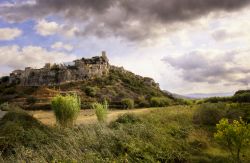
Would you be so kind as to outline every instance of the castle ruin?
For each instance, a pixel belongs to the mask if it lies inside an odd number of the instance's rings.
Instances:
[[[10,75],[10,79],[9,80],[10,84],[18,84],[24,86],[31,86],[56,85],[74,81],[81,81],[97,77],[102,77],[103,75],[107,75],[109,72],[110,67],[108,59],[105,52],[103,51],[101,56],[93,57],[89,59],[84,58],[73,61],[73,64],[69,65],[65,64],[53,64],[47,63],[43,68],[39,69],[35,69],[28,67],[25,68],[25,70],[17,70],[13,71]]]

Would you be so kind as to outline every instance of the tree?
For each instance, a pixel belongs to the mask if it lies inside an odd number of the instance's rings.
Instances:
[[[214,135],[215,139],[229,151],[234,161],[240,163],[241,161],[241,153],[243,149],[249,145],[250,137],[250,125],[246,123],[241,119],[239,121],[235,120],[231,123],[229,123],[228,119],[222,119],[218,122],[220,123],[216,125],[217,131]]]

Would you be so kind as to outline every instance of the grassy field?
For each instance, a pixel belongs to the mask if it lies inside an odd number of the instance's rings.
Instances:
[[[199,125],[194,123],[193,116],[196,110],[196,106],[175,106],[164,108],[153,108],[141,110],[141,114],[134,114],[132,110],[129,114],[117,115],[118,119],[114,118],[110,118],[111,122],[107,124],[103,124],[95,123],[78,125],[72,128],[62,129],[55,126],[51,126],[45,125],[29,114],[20,111],[7,113],[0,122],[0,148],[1,154],[0,161],[7,162],[199,162],[203,163],[208,162],[230,162],[229,154],[224,150],[213,140],[214,126]],[[250,162],[250,149],[244,155],[244,162]],[[94,116],[90,112],[88,116]]]

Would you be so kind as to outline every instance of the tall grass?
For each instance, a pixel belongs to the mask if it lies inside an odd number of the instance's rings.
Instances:
[[[107,118],[108,108],[108,104],[106,100],[102,103],[104,104],[98,103],[97,102],[92,104],[92,107],[95,111],[95,113],[99,122],[105,122]]]
[[[0,162],[181,162],[200,162],[204,163],[213,162],[217,162],[226,163],[230,161],[227,153],[218,146],[213,140],[213,132],[216,130],[211,131],[211,126],[201,126],[193,124],[193,112],[197,109],[184,106],[173,106],[166,109],[154,109],[149,113],[142,115],[123,115],[116,120],[114,125],[102,125],[98,124],[84,125],[80,125],[76,127],[65,130],[61,130],[55,127],[49,127],[42,124],[33,117],[28,114],[8,112],[4,118],[0,120]],[[242,158],[242,162],[250,162],[250,149],[246,149],[245,157]]]
[[[226,104],[222,103],[205,103],[200,105],[199,105],[195,112],[193,117],[194,123],[198,124],[209,125],[215,126],[219,121],[221,119],[224,117],[225,117],[226,112],[226,108],[227,108]]]
[[[129,98],[126,98],[122,99],[121,103],[123,104],[123,108],[126,109],[133,109],[134,107],[134,100]]]
[[[63,127],[68,127],[73,125],[78,115],[81,108],[81,103],[79,97],[76,95],[68,95],[64,96],[60,95],[58,95],[52,99],[51,105],[53,110],[56,117],[57,122]]]

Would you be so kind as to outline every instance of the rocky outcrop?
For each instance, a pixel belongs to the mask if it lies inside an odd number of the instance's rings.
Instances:
[[[74,63],[68,64],[53,64],[47,63],[43,68],[39,69],[35,69],[28,67],[25,68],[25,70],[16,70],[11,73],[9,79],[9,83],[12,84],[18,84],[24,86],[41,86],[45,85],[47,86],[52,85],[56,85],[69,82],[76,81],[81,81],[97,77],[102,77],[103,75],[107,75],[109,72],[110,65],[109,64],[108,58],[106,56],[105,52],[102,52],[102,56],[93,57],[89,59],[81,58],[83,59],[76,60],[72,62]]]

